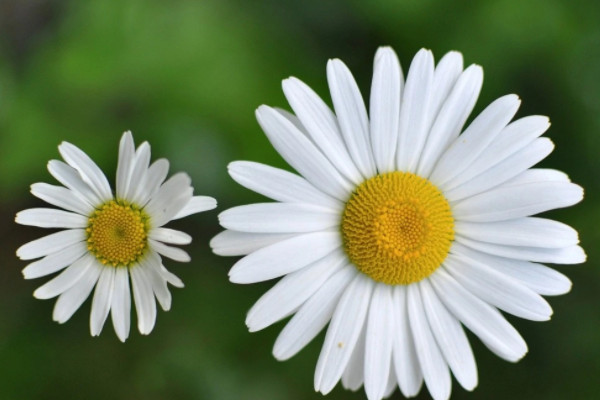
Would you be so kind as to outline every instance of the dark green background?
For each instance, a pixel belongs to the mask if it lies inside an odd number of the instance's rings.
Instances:
[[[515,366],[496,358],[471,335],[480,373],[480,385],[471,395],[454,382],[453,399],[587,399],[600,398],[600,275],[598,271],[600,168],[600,3],[593,0],[510,0],[481,2],[433,0],[322,1],[316,0],[109,1],[0,0],[0,204],[3,265],[0,269],[0,399],[322,399],[313,390],[313,374],[323,335],[291,360],[280,364],[269,353],[282,324],[251,335],[244,325],[245,312],[272,283],[244,286],[229,284],[226,273],[235,259],[217,257],[209,251],[208,240],[219,231],[215,210],[170,225],[193,234],[192,262],[187,265],[166,261],[167,267],[183,279],[187,288],[173,291],[173,311],[159,312],[155,330],[149,337],[139,335],[132,315],[132,333],[126,344],[118,342],[109,320],[100,338],[89,337],[89,300],[65,326],[51,322],[53,301],[36,301],[30,293],[48,279],[23,280],[20,271],[26,264],[14,257],[16,247],[45,233],[41,229],[17,226],[13,222],[16,211],[43,204],[27,192],[31,182],[53,182],[45,168],[47,160],[58,157],[57,145],[64,139],[76,144],[93,157],[112,179],[116,166],[118,140],[123,131],[131,129],[137,142],[150,141],[154,158],[165,157],[171,161],[172,171],[188,171],[198,194],[216,196],[220,210],[261,199],[238,186],[225,174],[228,161],[244,159],[285,166],[255,122],[254,111],[260,104],[287,107],[279,82],[292,74],[305,81],[330,103],[324,70],[328,58],[339,57],[351,68],[364,95],[369,90],[374,52],[379,45],[391,45],[397,51],[405,72],[414,53],[423,46],[432,49],[438,61],[447,50],[461,50],[466,64],[479,63],[485,70],[484,86],[475,111],[502,95],[517,92],[524,102],[518,115],[549,114],[553,124],[547,134],[558,147],[542,165],[562,169],[587,190],[583,204],[549,214],[577,228],[590,259],[585,265],[558,267],[574,281],[570,295],[549,299],[556,313],[550,322],[536,323],[509,317],[530,345],[529,354]],[[351,393],[337,387],[327,399],[362,399],[365,392]],[[430,398],[424,388],[418,398]]]

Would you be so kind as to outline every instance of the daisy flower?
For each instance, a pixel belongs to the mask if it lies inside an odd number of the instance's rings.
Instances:
[[[368,111],[350,70],[338,59],[328,61],[327,74],[334,112],[305,84],[293,77],[283,81],[283,90],[295,114],[263,105],[256,110],[257,120],[275,148],[299,175],[254,162],[239,161],[229,164],[229,173],[236,182],[275,201],[241,206],[220,213],[219,220],[225,230],[212,239],[211,246],[217,255],[243,256],[228,273],[233,283],[247,284],[283,277],[251,308],[245,321],[251,331],[257,331],[293,314],[277,339],[272,353],[279,361],[292,357],[329,324],[314,376],[314,389],[327,395],[341,379],[343,387],[357,391],[363,384],[368,399],[377,400],[389,396],[397,386],[406,397],[416,396],[424,381],[433,399],[447,399],[451,392],[451,373],[467,391],[476,387],[478,378],[475,360],[463,326],[470,330],[496,355],[514,363],[526,354],[528,345],[500,311],[538,322],[549,319],[553,311],[541,295],[557,295],[569,292],[571,284],[567,277],[540,263],[571,264],[585,262],[586,255],[578,245],[578,233],[565,224],[532,215],[580,202],[584,192],[559,170],[531,168],[554,149],[551,140],[539,137],[550,126],[546,116],[529,116],[511,122],[521,102],[516,95],[506,95],[493,102],[462,130],[479,94],[483,79],[482,68],[473,64],[464,70],[461,53],[448,52],[435,67],[432,53],[424,48],[415,55],[405,81],[397,56],[391,48],[381,48],[376,52]]]
[[[65,161],[51,160],[48,164],[48,170],[64,187],[37,182],[30,187],[33,195],[64,210],[49,208],[35,208],[22,211],[16,215],[16,223],[46,228],[64,229],[21,246],[17,251],[17,256],[24,260],[40,259],[29,264],[22,272],[26,279],[42,277],[62,270],[62,272],[36,290],[33,295],[41,300],[57,297],[52,319],[60,323],[66,322],[87,298],[95,286],[90,317],[90,329],[93,336],[99,336],[110,311],[115,332],[121,341],[126,341],[130,330],[130,279],[140,333],[149,334],[154,327],[156,316],[155,296],[164,311],[170,310],[171,298],[167,283],[177,287],[184,287],[182,281],[163,266],[161,255],[183,263],[191,260],[185,251],[167,244],[189,244],[192,238],[183,232],[163,227],[170,221],[216,207],[216,200],[205,196],[194,196],[190,178],[185,173],[179,173],[166,180],[169,164],[166,159],[159,159],[150,165],[150,145],[145,141],[136,150],[131,132],[125,132],[120,142],[115,195],[102,171],[84,152],[72,144],[63,141],[58,150]]]

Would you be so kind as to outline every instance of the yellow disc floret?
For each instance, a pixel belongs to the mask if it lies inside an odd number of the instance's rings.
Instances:
[[[414,174],[395,171],[379,175],[367,180],[358,186],[346,204],[341,225],[344,248],[349,258],[358,269],[376,281],[392,285],[405,285],[420,281],[434,272],[441,264],[447,256],[454,237],[454,222],[449,204],[441,192],[429,181]]]
[[[95,210],[89,218],[87,230],[87,248],[102,264],[115,266],[129,266],[137,262],[147,249],[148,217],[138,206],[121,201],[111,200]]]

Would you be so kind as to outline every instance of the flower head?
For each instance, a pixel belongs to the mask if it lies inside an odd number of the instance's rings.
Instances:
[[[432,52],[423,49],[416,54],[405,81],[396,55],[391,48],[380,48],[375,57],[369,113],[351,73],[340,60],[329,60],[327,76],[335,113],[306,85],[294,77],[283,81],[283,90],[295,114],[265,106],[258,107],[256,117],[274,147],[300,175],[256,163],[240,161],[229,164],[229,174],[240,184],[276,201],[235,207],[220,214],[220,224],[227,229],[210,242],[215,254],[243,257],[229,272],[231,282],[247,284],[282,277],[250,310],[245,321],[251,331],[257,331],[293,314],[278,338],[272,351],[279,361],[292,357],[329,324],[315,373],[315,389],[326,394],[341,380],[344,387],[356,390],[364,384],[368,399],[378,400],[391,394],[397,386],[406,397],[417,395],[424,381],[433,399],[448,399],[451,391],[451,372],[464,389],[472,390],[478,382],[476,363],[463,326],[472,331],[492,352],[509,361],[517,361],[527,353],[526,342],[498,310],[534,321],[548,320],[553,311],[541,295],[557,295],[570,291],[569,278],[539,263],[572,264],[586,260],[575,230],[564,224],[532,215],[578,203],[584,191],[558,170],[531,168],[554,150],[551,140],[539,137],[550,127],[547,117],[531,116],[512,121],[521,101],[513,94],[495,100],[463,130],[481,89],[483,72],[476,64],[464,69],[461,53],[450,52],[435,66]]]
[[[171,307],[171,295],[166,283],[183,288],[183,282],[162,265],[161,255],[177,261],[187,262],[191,259],[186,252],[169,244],[189,244],[192,238],[183,232],[163,227],[170,221],[216,207],[216,200],[205,196],[194,196],[190,178],[185,173],[178,173],[166,181],[169,165],[167,160],[161,158],[150,165],[150,146],[146,141],[136,149],[130,132],[125,132],[120,142],[115,195],[102,171],[82,150],[66,141],[58,148],[65,162],[52,159],[48,164],[48,171],[64,186],[36,183],[30,187],[33,195],[64,210],[49,208],[28,209],[17,213],[16,222],[24,225],[64,229],[21,246],[17,251],[17,256],[24,260],[40,259],[29,264],[22,272],[27,280],[63,271],[34,292],[35,298],[46,299],[58,296],[52,318],[60,323],[66,322],[87,298],[95,286],[90,319],[90,329],[93,336],[99,335],[110,311],[116,334],[122,342],[129,336],[131,300],[130,293],[130,280],[137,313],[139,332],[149,334],[154,327],[156,316],[155,297],[166,312]]]

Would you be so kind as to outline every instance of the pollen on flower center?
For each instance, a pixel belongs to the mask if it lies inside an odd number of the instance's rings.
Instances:
[[[88,220],[87,235],[87,246],[89,251],[94,254],[101,263],[115,266],[129,266],[136,262],[144,253],[147,247],[148,217],[141,209],[134,205],[119,201],[111,200],[95,210]]]
[[[438,268],[447,256],[454,237],[454,222],[449,204],[441,192],[429,181],[414,174],[396,171],[375,176],[359,185],[346,204],[341,225],[344,248],[349,258],[358,269],[377,281],[392,285],[415,283],[425,278]]]

